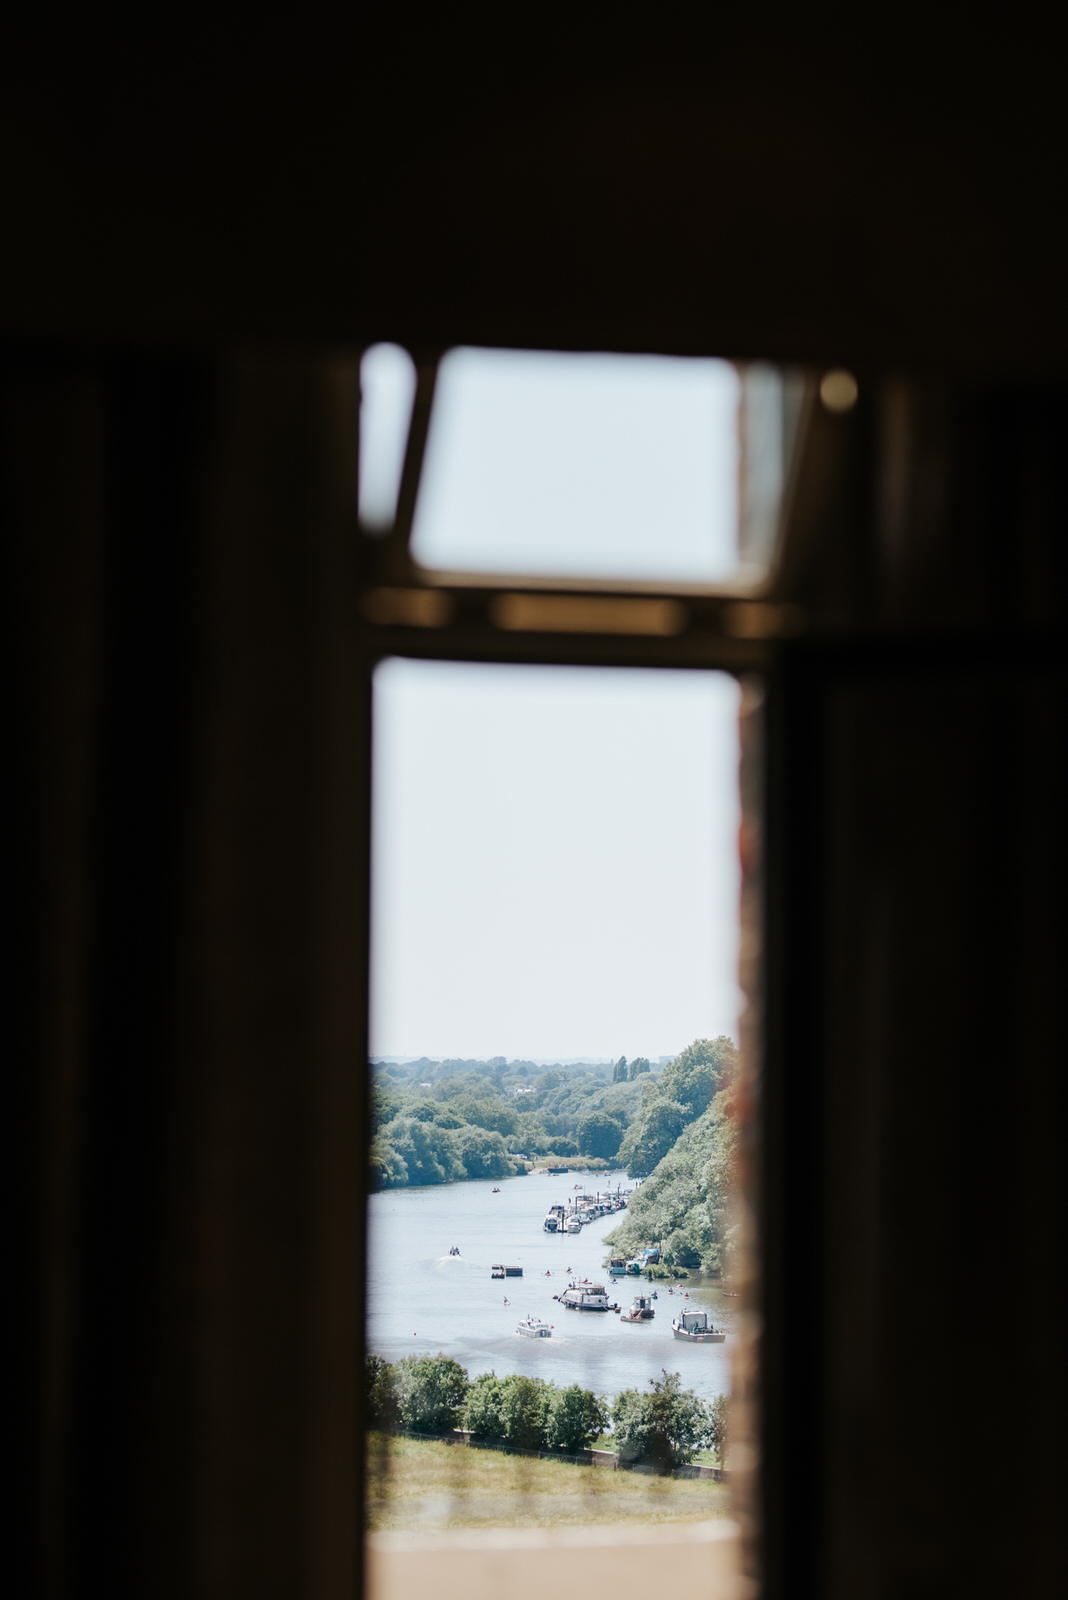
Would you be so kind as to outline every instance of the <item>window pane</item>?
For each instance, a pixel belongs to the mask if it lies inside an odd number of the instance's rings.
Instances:
[[[706,1431],[729,1384],[736,1323],[730,1206],[735,1133],[731,1112],[738,1010],[738,685],[723,674],[387,661],[375,673],[372,1033],[376,1130],[372,1160],[368,1343],[373,1355],[370,1526],[381,1529],[655,1520],[704,1521],[728,1510],[718,1449]],[[697,1435],[667,1462],[618,1408],[629,1393],[641,1410],[665,1375],[693,1406]],[[562,1397],[573,1390],[575,1409],[602,1407],[585,1430]]]
[[[369,533],[386,532],[394,521],[417,382],[415,366],[410,353],[395,344],[380,343],[365,350],[360,362],[359,519]]]
[[[739,560],[739,373],[721,360],[602,354],[572,354],[456,348],[441,363],[413,529],[412,554],[426,567],[459,571],[714,583],[732,577]]]

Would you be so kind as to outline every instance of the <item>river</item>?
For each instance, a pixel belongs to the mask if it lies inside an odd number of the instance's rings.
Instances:
[[[584,1227],[580,1235],[551,1235],[541,1225],[551,1203],[569,1203],[577,1183],[591,1190],[633,1186],[623,1172],[607,1174],[532,1175],[498,1180],[499,1194],[490,1180],[392,1190],[371,1197],[369,1215],[369,1346],[391,1362],[406,1354],[443,1352],[459,1361],[472,1377],[491,1369],[502,1375],[517,1371],[565,1385],[575,1382],[613,1399],[623,1388],[643,1388],[663,1370],[680,1372],[685,1386],[707,1400],[729,1391],[733,1304],[710,1279],[689,1279],[671,1296],[666,1281],[657,1282],[656,1316],[651,1323],[627,1324],[617,1315],[567,1311],[551,1298],[566,1289],[570,1273],[605,1283],[611,1299],[628,1308],[635,1292],[649,1292],[644,1279],[610,1279],[602,1264],[610,1251],[602,1241],[625,1217],[614,1213]],[[670,1324],[679,1304],[707,1309],[728,1336],[724,1345],[688,1345],[674,1339]],[[528,1311],[554,1324],[552,1339],[529,1339],[516,1334],[516,1324]],[[523,1278],[492,1280],[489,1268],[498,1261],[523,1267]]]

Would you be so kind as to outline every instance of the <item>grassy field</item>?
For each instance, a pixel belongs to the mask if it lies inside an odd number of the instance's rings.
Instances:
[[[448,1528],[583,1525],[633,1521],[652,1522],[702,1521],[729,1513],[729,1489],[713,1480],[662,1479],[640,1474],[421,1440],[373,1435],[369,1441],[367,1526],[370,1531],[434,1531]]]

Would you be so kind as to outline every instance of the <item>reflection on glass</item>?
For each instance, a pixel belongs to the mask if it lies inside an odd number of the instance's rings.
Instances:
[[[416,370],[409,352],[394,344],[382,343],[368,348],[361,357],[360,374],[359,516],[364,527],[373,532],[386,531],[394,521],[416,388]]]
[[[386,661],[375,674],[372,1050],[374,1128],[368,1276],[369,1526],[381,1530],[638,1521],[702,1522],[725,1513],[724,1416],[737,1319],[732,1209],[738,924],[738,685],[722,674]]]

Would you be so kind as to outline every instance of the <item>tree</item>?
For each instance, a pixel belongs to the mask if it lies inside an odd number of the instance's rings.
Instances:
[[[637,1058],[630,1063],[629,1074],[629,1080],[634,1082],[640,1075],[651,1073],[651,1064],[647,1058]]]
[[[728,1433],[728,1405],[726,1396],[721,1394],[712,1402],[709,1413],[708,1447],[716,1453],[721,1467],[723,1466]]]
[[[414,1356],[403,1358],[393,1367],[399,1397],[401,1420],[405,1427],[416,1432],[436,1434],[450,1433],[458,1424],[464,1410],[469,1385],[466,1372],[455,1360],[440,1354],[436,1356]]]
[[[623,1055],[614,1066],[613,1072],[612,1083],[627,1082],[627,1059]]]
[[[366,1360],[365,1373],[366,1407],[366,1420],[368,1429],[391,1430],[398,1426],[400,1419],[400,1398],[395,1374],[391,1364],[376,1355],[369,1355]]]
[[[502,1408],[503,1382],[492,1372],[477,1377],[470,1386],[464,1414],[464,1427],[477,1437],[488,1438],[500,1438],[504,1436],[505,1424]]]
[[[545,1433],[548,1447],[570,1453],[586,1450],[608,1425],[609,1413],[601,1398],[575,1384],[555,1392],[550,1397]]]
[[[409,1182],[407,1164],[393,1147],[384,1133],[380,1133],[372,1141],[369,1153],[370,1180],[372,1190],[377,1191],[405,1185]]]
[[[456,1151],[451,1134],[432,1123],[422,1123],[406,1117],[396,1119],[387,1126],[383,1135],[406,1165],[409,1183],[413,1185],[429,1185],[443,1183],[463,1175],[463,1168]]]
[[[504,1140],[499,1132],[489,1132],[479,1127],[466,1126],[457,1133],[456,1142],[459,1156],[468,1178],[496,1178],[514,1175],[516,1168],[509,1156]]]
[[[694,1452],[708,1442],[712,1423],[710,1410],[692,1390],[682,1390],[680,1374],[667,1374],[665,1369],[660,1380],[649,1379],[653,1392],[647,1395],[634,1390],[622,1391],[612,1408],[613,1429],[622,1461],[647,1463],[664,1473],[691,1460]]]
[[[521,1448],[538,1449],[545,1447],[547,1415],[552,1396],[552,1387],[543,1380],[514,1373],[502,1381],[501,1410],[504,1436],[509,1443]]]
[[[698,1039],[666,1065],[660,1079],[660,1085],[665,1097],[676,1100],[687,1108],[687,1122],[694,1120],[706,1110],[713,1096],[733,1074],[737,1058],[737,1050],[732,1040],[723,1035],[714,1040]]]
[[[677,1228],[669,1237],[663,1247],[664,1258],[677,1266],[687,1268],[701,1266],[701,1254],[682,1228]]]
[[[610,1159],[617,1154],[623,1137],[623,1131],[618,1121],[607,1113],[602,1111],[587,1112],[579,1121],[577,1128],[577,1138],[579,1149],[583,1154],[597,1158]]]
[[[687,1124],[686,1108],[674,1100],[655,1098],[643,1107],[640,1117],[630,1128],[621,1153],[630,1176],[647,1176],[670,1150]]]
[[[515,1132],[517,1128],[518,1114],[515,1107],[497,1095],[478,1097],[465,1094],[453,1098],[450,1103],[450,1110],[469,1124],[506,1135]]]

